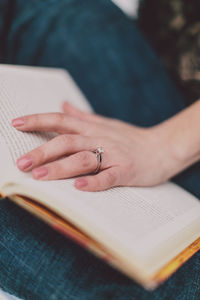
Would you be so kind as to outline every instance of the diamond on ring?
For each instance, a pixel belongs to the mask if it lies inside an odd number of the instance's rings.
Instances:
[[[102,147],[98,147],[97,149],[92,151],[96,156],[97,160],[97,166],[94,172],[94,174],[98,173],[100,169],[102,161],[102,154],[104,153],[104,149],[103,151]]]
[[[104,153],[104,149],[103,151],[102,147],[98,147],[96,150],[99,154]]]

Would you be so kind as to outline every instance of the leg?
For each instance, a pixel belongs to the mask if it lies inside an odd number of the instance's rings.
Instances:
[[[42,2],[31,0],[26,2],[17,1],[16,16],[13,21],[7,45],[7,55],[5,62],[63,67],[67,68],[83,90],[98,112],[123,119],[144,126],[152,125],[163,120],[180,110],[184,105],[181,97],[169,80],[159,62],[134,25],[116,8],[108,1],[104,0],[97,2],[86,0],[46,1]],[[7,291],[29,299],[151,299],[198,299],[200,280],[199,274],[200,254],[196,255],[163,286],[153,293],[146,292],[125,277],[110,268],[71,242],[55,233],[45,225],[11,203],[3,201],[0,205],[1,222],[0,227],[1,236],[0,243],[0,265],[1,269],[0,284]],[[36,30],[40,23],[40,31]],[[199,170],[195,176],[199,178]],[[89,68],[90,72],[85,73]],[[189,279],[187,274],[191,274]]]
[[[0,227],[1,236],[0,245],[0,286],[7,291],[28,300],[42,300],[46,299],[53,300],[71,300],[69,299],[86,300],[100,299],[154,300],[166,299],[175,300],[199,300],[199,291],[200,282],[199,270],[200,266],[200,252],[187,263],[166,283],[153,293],[147,292],[130,280],[74,244],[74,243],[51,230],[48,226],[44,224],[18,207],[8,201],[1,201],[0,206],[0,216],[1,220]]]
[[[181,97],[168,78],[158,59],[139,33],[133,22],[129,20],[108,0],[95,1],[91,0],[40,1],[34,0],[25,1],[16,0],[16,11],[11,28],[6,47],[7,51],[6,62],[10,63],[39,65],[66,68],[75,79],[97,112],[103,114],[118,118],[144,126],[153,125],[170,116],[184,107]]]

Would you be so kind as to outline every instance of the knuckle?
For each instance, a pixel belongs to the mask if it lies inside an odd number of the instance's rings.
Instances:
[[[48,164],[49,173],[52,178],[59,179],[64,178],[68,178],[69,171],[68,166],[68,164],[66,160],[59,160]]]
[[[85,168],[90,168],[94,166],[94,161],[92,160],[90,152],[84,151],[85,152],[80,152],[79,155],[79,159],[81,162],[82,167]]]
[[[128,163],[124,165],[124,170],[125,174],[127,173],[131,173],[130,172],[132,168],[132,167],[131,163]]]
[[[26,116],[26,122],[27,126],[30,130],[33,129],[33,130],[36,129],[36,130],[40,128],[43,124],[43,116],[40,114],[32,114],[34,115]]]
[[[75,146],[77,141],[77,136],[73,135],[65,135],[65,141],[69,144]]]
[[[29,127],[34,127],[38,125],[39,121],[39,115],[37,114],[33,114],[35,115],[30,115],[25,117],[26,126]]]
[[[49,178],[52,179],[57,179],[61,178],[64,173],[64,172],[63,168],[64,169],[62,164],[61,164],[54,162],[55,163],[48,164],[48,168]]]
[[[62,113],[56,113],[54,114],[55,122],[58,124],[63,123],[64,119],[65,119],[65,115]]]
[[[66,134],[62,134],[59,138],[59,140],[62,144],[64,149],[65,148],[67,147],[68,149],[71,148],[76,148],[77,142],[77,136],[73,135]]]
[[[113,171],[108,171],[107,174],[107,182],[109,186],[111,186],[115,184],[117,180],[117,173],[116,172],[112,170]]]
[[[42,147],[40,148],[35,149],[32,153],[32,155],[37,163],[44,162],[46,161],[46,154],[43,148]]]
[[[126,186],[126,183],[130,181],[130,180],[134,180],[137,174],[136,175],[136,171],[135,168],[134,163],[129,163],[125,164],[125,165],[121,167],[121,178],[122,184],[123,182]]]
[[[91,186],[93,186],[93,188],[100,187],[102,187],[103,183],[103,182],[102,178],[101,178],[97,176],[94,178],[93,176],[93,180],[91,182]]]

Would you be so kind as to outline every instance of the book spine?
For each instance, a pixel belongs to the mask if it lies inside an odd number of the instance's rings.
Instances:
[[[92,240],[91,240],[83,235],[80,235],[76,232],[72,232],[74,231],[69,228],[65,228],[61,225],[57,223],[53,223],[55,224],[51,224],[51,226],[52,228],[68,238],[69,238],[85,249],[90,251],[94,254],[102,259],[106,262],[112,264],[113,259],[111,255],[104,250],[103,247]]]

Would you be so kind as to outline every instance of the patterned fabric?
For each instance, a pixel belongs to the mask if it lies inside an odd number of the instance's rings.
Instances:
[[[66,68],[76,80],[97,112],[106,115],[119,118],[143,126],[151,126],[171,116],[181,110],[185,106],[183,98],[171,81],[154,53],[138,30],[136,25],[131,21],[113,4],[108,0],[95,1],[91,0],[28,0],[17,0],[13,2],[15,7],[5,45],[2,45],[5,51],[1,61],[9,63],[41,65]],[[157,300],[163,299],[178,300],[200,300],[200,254],[199,252],[162,286],[152,293],[145,291],[138,285],[93,256],[69,240],[56,233],[44,224],[7,200],[2,200],[0,204],[0,287],[5,291],[27,300],[62,299],[84,300],[88,299]],[[200,198],[200,165],[197,164],[173,180]],[[0,19],[3,14],[3,9],[0,13]]]
[[[187,103],[190,103],[200,98],[200,17],[199,13],[200,9],[200,1],[198,0],[148,0],[141,0],[139,18],[140,26],[147,37],[162,58],[166,66],[187,97]]]

